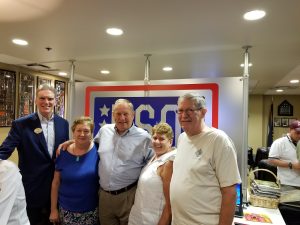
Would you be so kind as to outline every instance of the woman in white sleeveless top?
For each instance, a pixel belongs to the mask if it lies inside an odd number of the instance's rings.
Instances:
[[[152,143],[155,154],[149,162],[143,169],[139,178],[137,190],[136,189],[135,201],[130,213],[128,225],[169,225],[171,222],[171,210],[169,192],[170,183],[173,170],[173,161],[177,150],[172,150],[173,134],[172,128],[166,123],[159,123],[152,128]]]

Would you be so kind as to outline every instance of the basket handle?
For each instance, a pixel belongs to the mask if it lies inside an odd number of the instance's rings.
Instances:
[[[271,171],[267,169],[257,168],[259,169],[255,169],[251,171],[250,171],[249,175],[249,179],[251,180],[250,176],[253,172],[253,174],[258,171],[263,171],[268,172],[272,174],[276,180],[276,182],[280,189],[281,186],[279,180],[275,174]],[[250,185],[250,182],[247,183]]]

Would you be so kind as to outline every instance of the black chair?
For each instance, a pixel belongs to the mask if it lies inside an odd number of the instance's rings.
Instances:
[[[268,162],[268,159],[263,159],[258,162],[258,168],[265,169],[267,169],[274,173],[276,176],[277,174],[277,168],[278,167],[274,166]],[[276,178],[270,173],[265,171],[258,171],[257,175],[257,179],[261,180],[272,181],[276,182]]]
[[[268,159],[268,155],[269,153],[270,147],[259,147],[257,150],[255,160],[255,166],[258,166],[258,164],[261,160],[266,159]]]
[[[252,147],[248,147],[248,165],[250,170],[253,169],[254,169],[255,165],[255,163],[253,153],[253,149]]]

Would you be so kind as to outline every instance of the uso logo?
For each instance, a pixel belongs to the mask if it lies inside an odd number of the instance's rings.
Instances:
[[[146,130],[150,133],[153,126],[160,122],[166,122],[173,128],[174,136],[176,137],[180,134],[181,130],[177,119],[175,111],[177,108],[177,103],[178,97],[125,97],[133,103],[135,111],[135,117],[134,122],[137,126]],[[94,107],[95,135],[102,126],[109,123],[114,123],[112,115],[112,109],[115,102],[119,97],[95,97]]]

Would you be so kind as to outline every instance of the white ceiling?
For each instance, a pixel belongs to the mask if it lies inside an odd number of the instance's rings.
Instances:
[[[144,80],[145,72],[145,53],[153,54],[150,58],[150,80],[232,76],[243,76],[243,70],[240,66],[244,59],[244,50],[242,46],[249,45],[254,46],[249,50],[250,60],[254,65],[250,68],[250,86],[252,94],[275,94],[274,88],[278,86],[286,87],[284,94],[300,94],[299,84],[291,87],[288,81],[292,79],[300,79],[300,0],[294,0],[150,0],[44,0],[40,1],[32,0],[0,0],[0,62],[22,65],[29,63],[39,63],[49,66],[52,74],[57,74],[58,70],[70,71],[70,60],[75,60],[75,79],[85,81],[107,81]],[[242,18],[244,13],[254,9],[262,9],[266,11],[266,17],[259,21],[246,21]],[[124,35],[119,37],[112,37],[105,33],[106,28],[113,26],[119,27],[124,30]],[[11,43],[12,38],[20,38],[25,39],[29,42],[28,46],[18,46]],[[164,65],[169,65],[173,67],[173,71],[167,73],[162,71]],[[107,69],[112,72],[108,75],[100,75],[100,69]],[[52,47],[49,52],[45,47]]]

